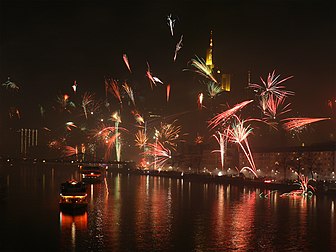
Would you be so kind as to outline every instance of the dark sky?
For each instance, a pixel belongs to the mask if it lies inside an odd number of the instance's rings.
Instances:
[[[268,73],[274,70],[284,78],[293,74],[294,78],[286,82],[286,87],[296,93],[291,103],[301,116],[328,116],[327,100],[335,97],[336,76],[335,72],[336,18],[335,1],[308,0],[260,1],[139,1],[135,4],[131,1],[59,1],[1,0],[0,11],[0,79],[2,84],[9,76],[20,85],[21,91],[38,103],[53,98],[60,92],[71,92],[72,81],[77,80],[79,89],[103,93],[105,75],[121,80],[127,80],[135,86],[139,95],[150,92],[148,80],[145,75],[147,61],[150,65],[152,72],[166,83],[172,83],[172,98],[177,102],[182,100],[196,102],[194,97],[200,89],[198,82],[199,77],[194,73],[181,70],[188,67],[188,61],[196,55],[204,58],[209,38],[209,31],[213,30],[215,64],[231,74],[233,92],[240,95],[246,85],[248,70],[252,72],[252,81],[260,83],[259,76],[266,77]],[[176,20],[175,35],[171,37],[165,17],[171,13]],[[175,45],[183,33],[183,46],[174,64],[173,59]],[[132,76],[128,73],[122,59],[123,52],[127,54],[133,71]],[[165,91],[161,90],[163,100]]]

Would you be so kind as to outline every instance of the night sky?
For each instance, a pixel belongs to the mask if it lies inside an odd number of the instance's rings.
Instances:
[[[196,108],[196,98],[201,89],[200,76],[190,71],[181,71],[191,67],[187,64],[195,55],[204,58],[209,42],[209,32],[213,30],[214,48],[214,64],[232,75],[231,85],[232,93],[239,102],[243,98],[247,81],[247,72],[251,71],[252,82],[260,83],[260,76],[266,77],[269,72],[276,71],[282,78],[293,75],[294,77],[285,83],[286,87],[296,93],[291,102],[296,116],[317,117],[330,117],[332,113],[327,105],[328,100],[336,96],[335,88],[336,84],[335,58],[336,46],[336,10],[334,1],[289,0],[285,1],[148,1],[133,3],[133,1],[33,1],[1,0],[0,11],[0,79],[2,84],[9,77],[19,85],[25,98],[42,104],[55,99],[59,93],[71,93],[71,86],[76,79],[79,90],[88,90],[104,96],[104,77],[110,77],[133,84],[138,98],[144,97],[148,106],[154,106],[165,99],[164,88],[159,86],[156,94],[151,93],[146,73],[148,62],[154,75],[158,77],[164,82],[172,84],[172,111],[176,112]],[[166,19],[170,13],[176,20],[173,38],[171,34]],[[183,34],[183,46],[174,63],[173,58],[175,46]],[[127,53],[133,73],[129,73],[122,59],[122,53]]]

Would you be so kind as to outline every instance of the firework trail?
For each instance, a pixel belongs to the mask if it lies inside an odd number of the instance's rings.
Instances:
[[[162,167],[165,162],[171,158],[171,151],[163,146],[158,140],[155,144],[149,143],[148,145],[149,149],[142,154],[154,157],[154,161],[149,165],[154,165],[155,169],[156,169],[157,165],[158,167]]]
[[[17,91],[19,90],[19,86],[15,83],[10,80],[10,77],[8,77],[7,81],[3,83],[2,82],[2,86],[3,86],[7,89],[9,88],[14,90]]]
[[[257,177],[256,169],[255,165],[250,148],[248,143],[247,138],[250,134],[252,132],[252,128],[250,128],[250,125],[246,126],[244,125],[245,121],[244,120],[240,120],[236,115],[234,115],[235,121],[228,130],[228,133],[229,141],[235,143],[239,144],[239,145],[243,151],[247,159],[251,166],[252,167],[244,167],[240,170],[242,171],[245,169],[249,170]]]
[[[209,127],[212,129],[220,125],[220,124],[224,124],[230,117],[234,115],[237,111],[241,109],[250,103],[254,101],[252,100],[249,100],[245,101],[235,105],[234,107],[223,112],[219,114],[212,118],[209,122]]]
[[[176,20],[174,19],[172,19],[172,14],[171,14],[167,16],[167,23],[170,29],[171,34],[172,36],[174,35],[173,30],[175,23]]]
[[[200,93],[198,96],[198,100],[197,101],[199,110],[202,110],[203,104],[203,97],[204,99],[203,94],[204,93]]]
[[[86,120],[88,117],[87,112],[87,108],[89,104],[93,103],[94,99],[93,101],[93,94],[91,94],[87,92],[86,91],[83,95],[82,100],[81,106],[82,106]]]
[[[75,123],[70,121],[65,124],[68,131],[71,131],[73,129],[71,128],[76,128],[78,127],[74,124]]]
[[[261,92],[260,96],[267,96],[271,94],[274,95],[279,98],[285,96],[285,97],[289,95],[294,95],[294,92],[285,90],[285,86],[278,85],[293,77],[294,76],[290,76],[284,79],[280,80],[279,79],[280,75],[275,76],[275,70],[271,73],[273,74],[269,73],[266,82],[261,76],[260,78],[262,82],[263,85],[255,84],[253,83],[249,84],[249,87],[253,88],[257,91]]]
[[[131,70],[127,55],[125,54],[123,54],[123,58],[124,62],[128,69],[131,74]]]
[[[284,121],[286,122],[282,124],[283,128],[288,131],[295,130],[296,130],[309,124],[316,122],[331,119],[329,118],[287,118],[280,121]]]
[[[114,129],[115,131],[115,145],[117,161],[119,162],[121,159],[121,143],[119,137],[120,139],[119,127],[119,123],[121,123],[121,118],[119,113],[117,112],[116,112],[112,114],[111,119],[116,122],[115,123]]]
[[[41,116],[42,117],[44,117],[45,113],[45,110],[42,105],[39,104],[39,108]]]
[[[135,146],[139,147],[141,149],[145,147],[148,141],[148,139],[144,130],[138,130],[138,131],[135,135],[135,142],[136,142]]]
[[[118,84],[117,81],[113,80],[110,84],[114,95],[116,97],[120,104],[122,103],[121,97]]]
[[[166,97],[167,103],[169,101],[170,95],[170,93],[171,87],[169,83],[166,88]]]
[[[154,81],[159,83],[162,84],[164,83],[157,77],[155,77],[153,76]]]
[[[178,43],[176,45],[174,56],[174,63],[176,60],[178,51],[181,49],[183,44],[182,43],[183,36],[182,34]]]
[[[75,79],[73,86],[72,84],[72,87],[75,94],[77,90],[77,83]]]
[[[217,95],[224,91],[217,83],[210,81],[207,85],[208,93],[211,98],[213,98]]]
[[[212,71],[206,64],[204,60],[196,56],[196,59],[191,59],[191,65],[197,69],[193,71],[207,78],[216,83],[217,83],[217,80],[213,77],[212,72]]]
[[[224,167],[224,160],[225,150],[227,142],[228,136],[228,130],[226,129],[224,133],[217,131],[218,137],[217,135],[213,135],[217,141],[221,149],[212,151],[213,152],[219,152],[221,157],[221,164],[222,170]]]
[[[146,76],[147,76],[150,82],[151,89],[153,89],[153,85],[157,86],[156,85],[155,79],[154,79],[150,70],[150,67],[148,63],[147,62],[147,67],[148,67],[146,72]]]
[[[125,90],[132,102],[135,107],[135,101],[133,91],[131,87],[125,82],[123,85],[124,90]]]
[[[131,114],[133,114],[136,121],[136,122],[140,124],[140,125],[144,123],[144,120],[142,116],[135,110],[131,112],[133,113]]]

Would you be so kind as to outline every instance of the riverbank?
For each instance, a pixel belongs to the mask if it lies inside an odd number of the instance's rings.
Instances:
[[[86,165],[99,165],[104,169],[118,173],[127,173],[136,175],[153,176],[165,177],[178,179],[182,179],[185,181],[192,181],[204,183],[210,183],[227,184],[241,186],[245,186],[269,190],[277,190],[282,193],[284,193],[300,189],[300,186],[294,180],[280,181],[276,181],[272,179],[264,178],[249,178],[242,176],[232,176],[224,175],[220,176],[207,173],[201,173],[177,171],[153,170],[146,170],[134,168],[134,166],[130,165],[133,162],[126,162],[127,165],[123,165],[119,166],[115,165],[115,162],[109,163],[103,162],[87,163],[59,160],[18,159],[6,158],[0,158],[0,163],[11,166],[17,163],[34,164],[44,164],[69,165],[73,166]],[[315,189],[312,193],[319,195],[329,195],[336,196],[336,181],[326,181],[321,180],[317,181],[312,181],[311,184]]]

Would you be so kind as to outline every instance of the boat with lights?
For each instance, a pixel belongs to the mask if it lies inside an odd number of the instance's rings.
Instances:
[[[101,167],[99,166],[82,166],[81,165],[80,170],[82,176],[82,180],[85,182],[91,183],[98,182],[101,180],[102,173],[101,171]]]
[[[66,182],[61,184],[60,196],[59,205],[61,210],[64,211],[86,210],[88,204],[86,188],[86,184],[83,182],[74,180],[70,180]]]

